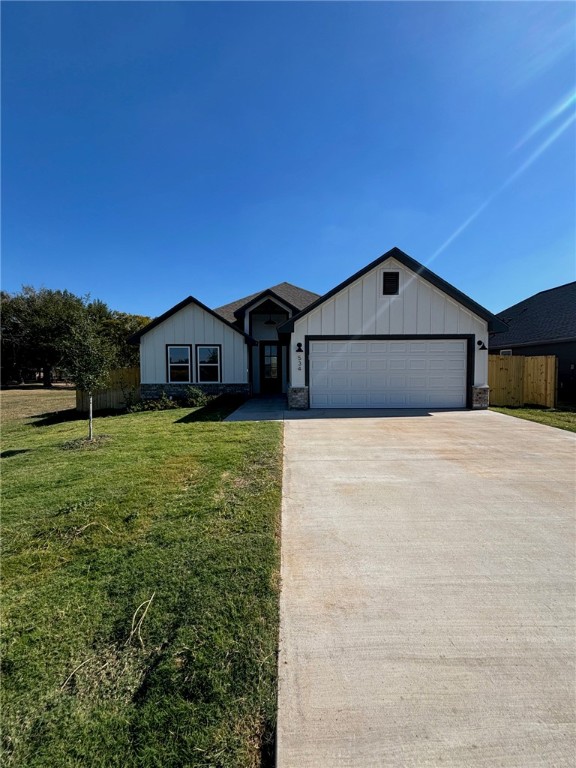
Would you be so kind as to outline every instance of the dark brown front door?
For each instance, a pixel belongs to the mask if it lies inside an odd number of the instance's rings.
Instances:
[[[281,351],[281,345],[273,342],[260,342],[260,390],[262,394],[267,394],[280,393],[282,390]]]

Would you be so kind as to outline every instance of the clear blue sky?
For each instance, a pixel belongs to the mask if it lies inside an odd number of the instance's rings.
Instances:
[[[156,316],[190,294],[213,307],[285,280],[321,294],[396,245],[494,312],[538,291],[576,279],[575,4],[558,2],[204,3],[182,2],[2,2],[3,231],[2,288],[14,293],[24,284],[66,289],[106,301],[113,309]]]

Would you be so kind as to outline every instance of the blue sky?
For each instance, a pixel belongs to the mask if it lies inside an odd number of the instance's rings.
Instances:
[[[213,307],[285,280],[321,294],[396,245],[494,312],[537,292],[576,279],[575,4],[558,2],[204,3],[182,2],[2,2],[3,143],[2,288],[14,293],[23,283],[90,294],[123,311],[156,316],[190,294]]]

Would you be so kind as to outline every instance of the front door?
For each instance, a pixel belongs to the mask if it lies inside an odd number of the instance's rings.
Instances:
[[[263,394],[270,394],[281,393],[282,389],[282,377],[281,362],[282,358],[281,351],[281,345],[274,342],[260,342],[260,392]]]

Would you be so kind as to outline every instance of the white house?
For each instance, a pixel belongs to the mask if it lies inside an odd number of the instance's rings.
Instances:
[[[212,311],[190,296],[131,337],[132,343],[140,343],[142,397],[157,397],[163,390],[173,395],[192,384],[210,392],[242,392],[256,394],[286,393],[291,408],[485,408],[488,404],[488,334],[508,329],[500,319],[395,247],[321,297],[285,282]]]

